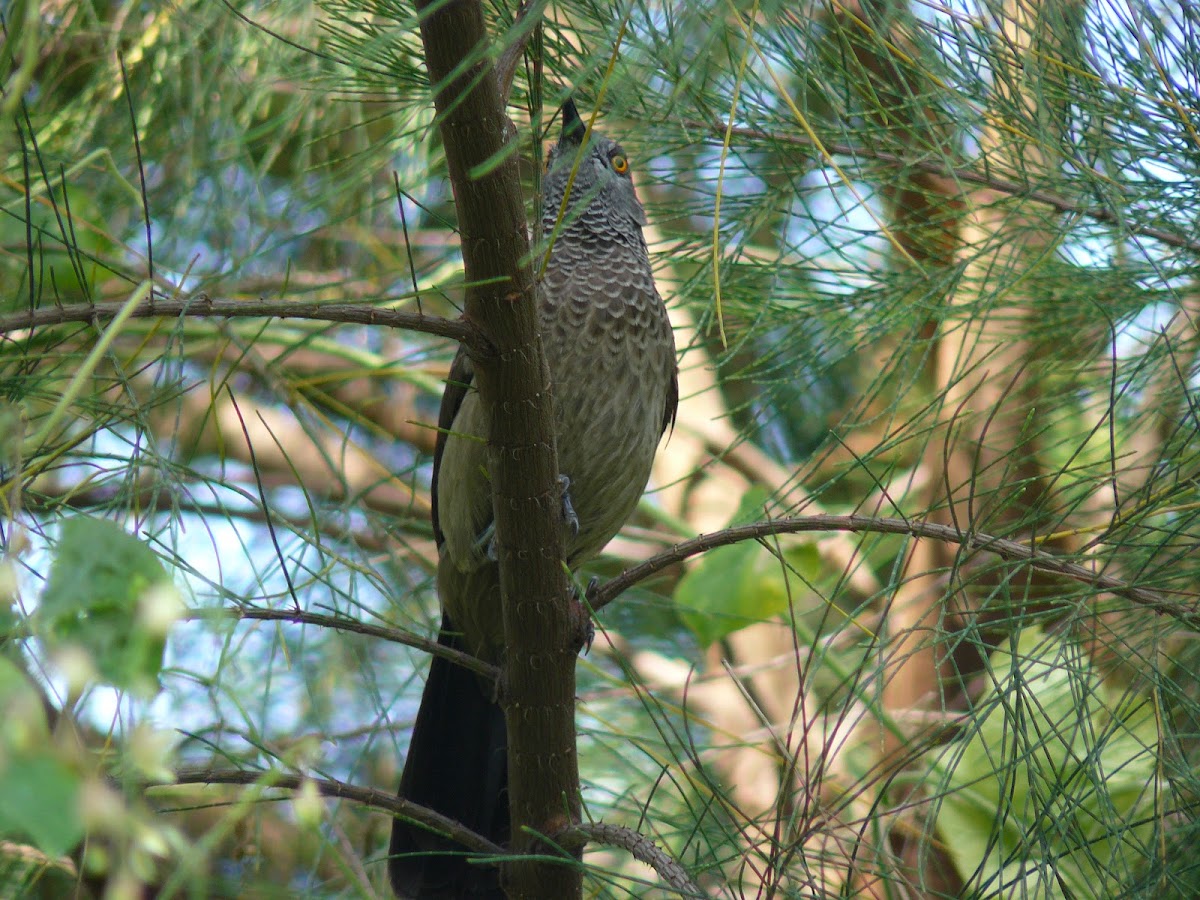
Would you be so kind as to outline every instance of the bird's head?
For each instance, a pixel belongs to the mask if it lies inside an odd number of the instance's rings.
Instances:
[[[566,208],[561,230],[570,233],[588,232],[597,237],[632,239],[646,222],[644,210],[635,193],[630,162],[621,145],[593,130],[583,151],[586,128],[573,101],[569,99],[562,108],[562,131],[559,140],[549,151],[544,186],[543,225],[548,235],[552,231],[562,209],[562,202],[569,180],[571,184],[570,202]],[[572,181],[571,174],[578,158],[579,162]]]

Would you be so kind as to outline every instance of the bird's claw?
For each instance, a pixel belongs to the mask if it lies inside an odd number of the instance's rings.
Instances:
[[[596,631],[594,623],[589,616],[583,626],[582,643],[582,652],[584,656],[589,653],[595,638]]]
[[[564,522],[569,530],[572,537],[577,537],[580,529],[580,522],[573,505],[570,494],[570,477],[564,474],[559,474],[558,479],[561,489],[562,514]]]
[[[564,522],[572,537],[577,537],[580,530],[580,521],[571,499],[569,490],[571,482],[569,476],[560,473],[558,477],[558,482],[561,488],[561,511]],[[474,547],[475,551],[491,562],[498,562],[498,556],[495,523],[491,522],[477,538]]]
[[[573,590],[573,610],[576,616],[576,633],[578,649],[585,655],[589,652],[594,641],[596,632],[595,625],[591,615],[591,606],[590,599],[599,584],[599,577],[592,576],[585,591],[581,595],[577,586]]]

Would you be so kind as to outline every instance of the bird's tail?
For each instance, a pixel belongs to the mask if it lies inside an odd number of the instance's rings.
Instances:
[[[494,699],[494,689],[473,672],[439,656],[434,656],[420,705],[398,793],[400,797],[432,809],[502,846],[509,841],[506,729],[503,712]],[[393,822],[388,873],[395,893],[406,900],[446,900],[453,897],[503,900],[498,867],[468,863],[464,847],[423,827],[397,818]],[[462,650],[448,619],[444,619],[439,644]]]

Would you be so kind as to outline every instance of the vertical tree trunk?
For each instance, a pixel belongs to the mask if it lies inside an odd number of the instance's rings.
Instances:
[[[575,731],[575,638],[564,571],[557,461],[548,371],[536,325],[536,288],[529,262],[528,232],[518,174],[515,130],[505,114],[493,69],[482,6],[475,0],[417,0],[423,43],[459,219],[467,291],[466,316],[477,324],[496,350],[474,362],[481,401],[490,409],[490,466],[503,595],[506,656],[500,690],[508,727],[510,804],[514,853],[556,853],[550,845],[539,845],[538,835],[556,836],[578,820],[580,811]],[[503,881],[511,898],[568,900],[581,894],[581,869],[569,858],[562,863],[516,862],[507,865]]]

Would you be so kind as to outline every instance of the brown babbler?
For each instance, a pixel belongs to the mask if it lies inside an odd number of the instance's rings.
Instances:
[[[539,288],[539,327],[551,377],[559,464],[564,491],[565,555],[572,571],[599,552],[630,517],[646,485],[658,443],[675,416],[678,394],[674,339],[665,307],[655,287],[642,229],[646,215],[634,191],[629,160],[618,143],[592,132],[577,168],[564,216],[558,221],[569,178],[586,134],[573,101],[562,107],[562,135],[548,155],[542,221],[551,252]],[[437,585],[444,612],[439,642],[502,666],[504,654],[499,572],[492,543],[492,496],[487,474],[487,419],[472,385],[472,362],[461,349],[452,364],[441,406],[433,467],[433,528],[439,551]],[[468,670],[435,655],[421,701],[399,789],[400,797],[433,809],[503,846],[509,839],[506,727],[495,689]],[[396,818],[391,838],[389,872],[394,890],[403,898],[503,898],[497,867],[467,863],[462,846]]]

